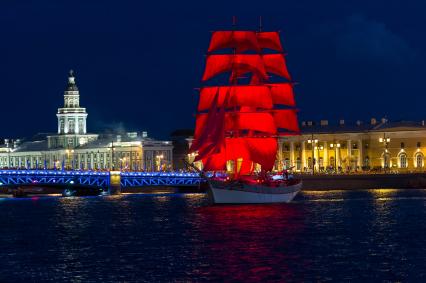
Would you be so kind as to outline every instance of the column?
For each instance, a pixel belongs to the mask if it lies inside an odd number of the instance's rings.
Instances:
[[[171,150],[167,151],[169,152],[169,159],[170,163],[169,163],[171,171],[172,169],[173,171],[173,155]]]
[[[324,141],[323,144],[323,165],[325,169],[329,164],[328,155],[328,145],[327,141]]]
[[[68,134],[66,133],[68,133],[69,125],[68,117],[64,117],[64,133]]]
[[[301,142],[302,158],[301,156],[302,160],[302,166],[301,170],[303,171],[307,164],[306,163],[306,154],[305,141],[303,141]]]
[[[86,118],[84,118],[83,121],[83,134],[86,134]]]
[[[290,143],[290,167],[291,167],[295,166],[295,162],[294,153],[295,153],[294,148],[294,143],[292,140]]]
[[[278,171],[284,170],[283,169],[283,144],[281,140],[279,138],[278,141],[278,155],[277,153],[278,165],[277,167]]]
[[[58,117],[58,134],[61,134],[60,129],[61,131],[61,119],[62,118]]]
[[[340,147],[336,147],[336,157],[335,155],[337,167],[342,167],[341,166],[341,160]],[[338,143],[340,144],[339,140],[338,142],[337,140],[336,144]],[[339,168],[336,168],[336,169],[337,170]]]
[[[347,156],[346,161],[347,159],[346,166],[350,166],[350,171],[352,168],[351,160],[352,152],[352,142],[351,140],[347,140]],[[346,171],[346,168],[345,169]]]
[[[358,151],[358,164],[357,164],[360,168],[361,170],[361,168],[364,164],[363,159],[363,144],[361,139],[359,139],[357,143]]]
[[[78,116],[74,117],[75,124],[74,125],[74,132],[75,134],[79,134],[79,129],[78,120]]]
[[[315,161],[315,165],[314,165],[316,173],[317,172],[319,172],[319,142],[317,143],[312,142],[314,156],[313,157]]]

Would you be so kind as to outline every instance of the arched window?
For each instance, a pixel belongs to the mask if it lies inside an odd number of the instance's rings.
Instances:
[[[407,166],[407,155],[405,153],[401,153],[399,156],[400,166],[400,168],[406,168]]]
[[[423,166],[423,154],[421,153],[417,153],[415,157],[416,162],[415,166],[416,164],[416,168],[422,168]]]
[[[312,168],[312,158],[310,157],[308,157],[308,168]]]
[[[366,167],[370,167],[370,161],[368,156],[366,156],[364,162],[364,164]]]
[[[289,169],[290,167],[290,162],[289,158],[285,158],[284,163],[284,165],[285,169]]]
[[[297,157],[296,162],[296,170],[301,170],[301,161],[300,157]]]

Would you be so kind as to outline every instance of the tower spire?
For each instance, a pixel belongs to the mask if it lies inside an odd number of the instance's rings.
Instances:
[[[68,84],[67,91],[78,91],[78,88],[75,82],[74,70],[73,72],[72,68],[69,72],[68,79]]]

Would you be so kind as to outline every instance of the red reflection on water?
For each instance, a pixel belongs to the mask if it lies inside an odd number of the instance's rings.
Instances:
[[[278,204],[276,205],[219,205],[199,208],[197,214],[198,218],[196,223],[204,245],[205,253],[208,257],[208,266],[204,272],[214,277],[240,281],[262,281],[289,280],[292,276],[292,269],[295,262],[300,265],[305,263],[298,261],[298,255],[288,253],[288,251],[294,252],[298,236],[303,229],[303,206],[291,204]],[[196,251],[197,255],[203,251]]]

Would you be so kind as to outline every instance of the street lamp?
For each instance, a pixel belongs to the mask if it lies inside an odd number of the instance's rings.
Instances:
[[[388,144],[389,144],[391,139],[390,139],[389,135],[387,138],[386,133],[383,133],[383,137],[380,137],[379,140],[380,143],[383,143],[384,147],[383,160],[384,169],[386,170],[389,166],[389,161],[387,156],[388,150]]]
[[[156,159],[158,159],[158,171],[160,171],[162,159],[164,158],[163,154],[159,155],[158,156],[157,154]]]
[[[126,158],[127,157],[123,157],[119,159],[120,163],[120,170],[123,170],[123,163],[125,166]],[[126,169],[125,167],[124,169]]]
[[[72,158],[74,151],[75,150],[70,150],[68,149],[66,150],[67,156],[67,169],[70,169],[70,153]]]
[[[311,147],[312,155],[312,174],[316,173],[315,172],[315,167],[316,161],[314,157],[314,153],[315,145],[316,144],[318,143],[318,139],[314,139],[312,133],[311,138],[312,139],[308,139],[308,143],[312,145]]]

